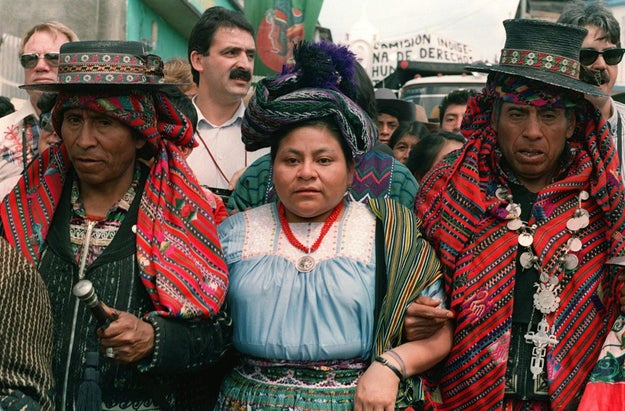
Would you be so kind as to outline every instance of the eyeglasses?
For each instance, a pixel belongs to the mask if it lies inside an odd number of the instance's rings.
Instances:
[[[49,132],[53,132],[54,130],[51,119],[52,112],[45,112],[40,115],[39,120],[39,126],[41,130]]]
[[[20,62],[22,67],[30,69],[34,68],[37,64],[39,59],[43,59],[52,67],[57,67],[59,60],[59,53],[53,52],[42,54],[33,53],[29,54],[24,54],[20,56]]]
[[[620,63],[625,53],[625,49],[621,48],[612,48],[601,51],[589,48],[587,49],[580,49],[580,63],[585,66],[592,65],[597,59],[599,55],[602,55],[605,62],[609,65],[616,65]]]

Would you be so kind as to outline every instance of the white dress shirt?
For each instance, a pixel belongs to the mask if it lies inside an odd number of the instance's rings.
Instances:
[[[241,124],[243,115],[246,110],[242,100],[238,109],[230,119],[220,126],[213,125],[205,118],[195,103],[196,96],[193,100],[198,116],[198,122],[195,135],[198,145],[187,158],[187,162],[196,175],[201,185],[213,188],[227,189],[230,181],[235,172],[248,166],[258,158],[267,153],[269,149],[264,149],[253,152],[247,152],[241,138]]]

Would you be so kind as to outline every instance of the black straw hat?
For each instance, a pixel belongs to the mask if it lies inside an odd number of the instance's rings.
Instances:
[[[375,96],[378,113],[385,113],[394,116],[400,121],[416,121],[416,110],[414,103],[399,99],[391,89],[383,88],[375,90]]]
[[[580,80],[581,65],[579,61],[580,49],[587,32],[585,28],[577,26],[555,23],[546,21],[525,19],[504,20],[504,25],[506,32],[506,42],[498,65],[480,65],[468,66],[467,69],[480,72],[498,72],[515,75],[539,81],[567,89],[587,94],[603,96],[605,95],[599,88],[588,84]]]
[[[179,86],[183,83],[164,83],[163,62],[159,56],[152,54],[148,54],[145,46],[142,42],[130,41],[78,41],[63,44],[60,49],[57,83],[23,85],[19,88],[47,91],[79,90],[92,88],[105,89],[117,88],[122,89],[152,89],[170,86]]]

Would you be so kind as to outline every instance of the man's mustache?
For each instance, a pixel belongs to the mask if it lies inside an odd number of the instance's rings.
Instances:
[[[231,70],[229,78],[232,79],[241,79],[245,81],[250,81],[252,78],[252,74],[248,71],[244,69],[236,68],[232,70]]]
[[[602,84],[609,83],[610,79],[609,73],[605,70],[593,70],[582,66],[580,75],[580,79],[585,82],[592,85],[599,86]]]

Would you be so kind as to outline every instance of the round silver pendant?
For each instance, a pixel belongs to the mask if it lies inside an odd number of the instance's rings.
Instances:
[[[587,191],[583,190],[582,190],[579,195],[579,198],[583,201],[588,199],[589,197],[589,193]]]
[[[580,239],[576,238],[571,238],[568,243],[568,246],[571,251],[575,252],[580,251],[582,247],[582,243]]]
[[[523,223],[520,219],[513,219],[507,222],[507,228],[511,231],[515,231],[522,227]]]
[[[521,246],[526,247],[528,247],[532,245],[533,241],[533,237],[531,234],[527,233],[521,233],[518,237],[518,242]]]
[[[544,314],[548,314],[556,311],[558,307],[560,302],[560,298],[550,289],[541,287],[534,295],[534,307]]]
[[[532,267],[533,266],[534,258],[533,254],[530,252],[523,252],[520,257],[520,261],[521,265],[524,269],[528,269]]]
[[[581,218],[582,217],[573,217],[568,220],[566,224],[567,228],[568,229],[572,232],[576,232],[580,230],[582,228],[583,222]]]
[[[313,270],[316,264],[314,258],[309,255],[306,255],[301,257],[297,260],[296,267],[300,272],[305,272],[303,273],[309,272]]]
[[[581,221],[581,227],[582,229],[587,227],[589,224],[589,215],[587,211],[586,210],[582,210],[585,212],[579,217]]]
[[[566,270],[571,270],[576,269],[579,263],[578,257],[574,254],[566,254],[564,257],[564,266]]]

